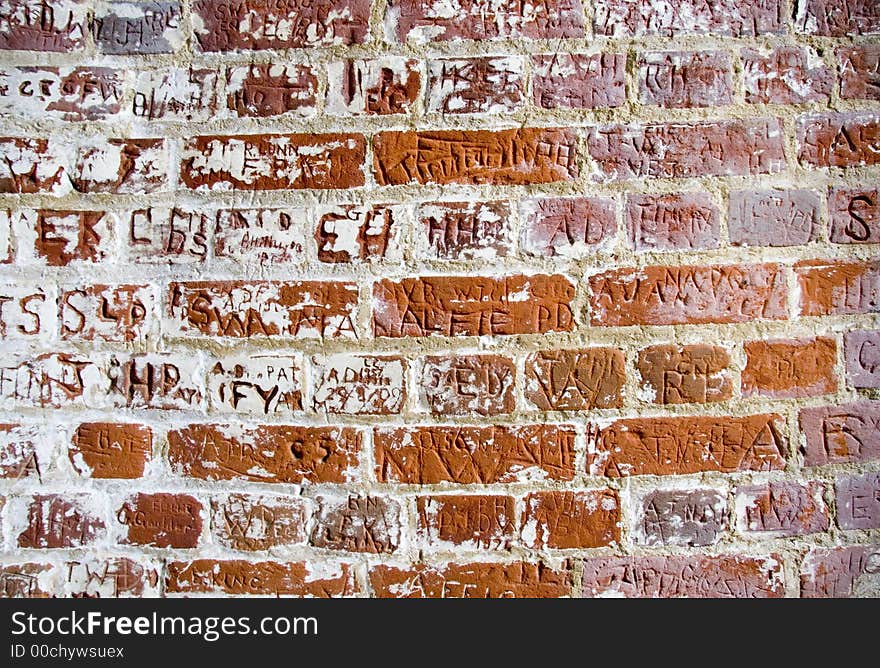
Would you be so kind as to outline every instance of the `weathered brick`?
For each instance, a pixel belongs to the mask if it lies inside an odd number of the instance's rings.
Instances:
[[[139,72],[135,79],[131,113],[137,118],[149,121],[160,120],[198,122],[215,118],[221,105],[220,90],[223,80],[220,69],[200,68],[173,68]]]
[[[786,299],[786,278],[782,267],[774,264],[750,265],[681,266],[677,267],[651,266],[640,269],[614,269],[590,276],[591,302],[591,323],[595,326],[612,326],[750,322],[759,319],[779,320],[787,318]]]
[[[520,212],[523,228],[521,247],[526,254],[539,257],[552,257],[577,258],[593,255],[597,246],[612,239],[617,228],[615,203],[612,199],[575,197],[567,198],[528,199],[521,201]]]
[[[184,594],[247,595],[321,598],[351,596],[355,590],[353,574],[348,564],[336,564],[322,563],[320,570],[315,569],[313,564],[302,562],[288,562],[200,559],[189,562],[174,561],[168,562],[164,584],[165,591],[170,594]]]
[[[266,415],[288,415],[302,410],[301,363],[297,356],[261,354],[248,356],[222,357],[209,367],[207,385],[211,407],[215,410],[226,413],[246,413]]]
[[[491,2],[487,0],[472,0],[453,5],[445,4],[439,0],[390,0],[386,19],[386,31],[389,37],[394,36],[399,42],[412,41],[420,42],[471,39],[477,40],[526,37],[535,39],[580,38],[585,36],[581,0],[540,0],[533,5],[526,5],[508,0],[501,2]]]
[[[798,119],[797,130],[799,150],[798,159],[802,165],[817,167],[848,167],[880,164],[880,115],[869,113],[830,113],[802,116]]]
[[[192,9],[195,37],[201,50],[209,52],[221,51],[308,48],[326,46],[359,44],[367,41],[370,6],[369,0],[320,0],[314,3],[301,0],[194,0]]]
[[[800,429],[804,437],[803,451],[805,466],[821,466],[827,464],[857,462],[867,462],[880,459],[880,402],[872,401],[860,401],[838,406],[818,407],[801,409],[799,416]]]
[[[634,520],[632,536],[635,543],[646,545],[701,547],[716,544],[727,531],[729,514],[725,495],[715,489],[659,489],[646,494],[639,502]]]
[[[204,281],[200,282],[171,283],[169,289],[170,321],[167,331],[187,336],[219,336],[239,338],[283,336],[297,338],[351,338],[355,337],[354,314],[357,302],[357,289],[354,283],[303,281],[284,282]]]
[[[427,111],[445,114],[504,114],[514,112],[523,105],[525,82],[523,58],[514,56],[484,57],[464,59],[441,59],[428,61]]]
[[[842,99],[861,99],[880,100],[880,46],[870,44],[851,48],[837,49],[840,79],[840,94]]]
[[[632,194],[627,196],[626,203],[627,232],[630,244],[637,250],[668,250],[717,248],[720,243],[720,225],[718,208],[710,194],[703,192],[659,195],[647,194]]]
[[[115,69],[102,67],[75,67],[53,68],[31,67],[9,67],[0,72],[0,110],[21,117],[37,120],[48,118],[70,121],[103,120],[119,114],[123,93],[123,71]]]
[[[535,549],[551,548],[562,549],[594,548],[609,545],[620,540],[620,503],[616,492],[612,490],[590,490],[581,492],[560,491],[532,492],[524,499],[525,507],[522,519],[522,537],[525,544]]]
[[[872,0],[796,0],[793,16],[795,30],[802,33],[841,37],[848,37],[854,35],[867,35],[880,33],[880,7]]]
[[[148,285],[88,285],[79,288],[63,291],[59,299],[60,307],[59,317],[61,338],[70,340],[131,342],[135,340],[143,340],[151,328],[155,317],[155,301],[152,288]]]
[[[583,595],[587,597],[672,598],[778,598],[785,596],[782,563],[778,556],[756,557],[727,555],[715,556],[691,556],[606,557],[584,560]]]
[[[599,171],[595,178],[603,180],[623,180],[646,177],[657,178],[685,178],[707,176],[742,176],[783,171],[785,164],[781,125],[779,119],[753,119],[640,125],[601,125],[590,132],[587,143],[589,153],[598,164]]]
[[[109,387],[106,391],[107,402],[114,406],[120,406],[128,408],[168,410],[172,409],[197,410],[202,409],[206,393],[204,385],[203,371],[198,358],[192,355],[174,355],[158,353],[154,354],[133,355],[111,354],[105,372]]]
[[[76,598],[121,598],[134,597],[155,598],[159,596],[159,578],[157,566],[151,563],[126,557],[113,557],[105,558],[90,556],[83,556],[67,561],[57,568],[58,572],[56,595],[70,596]]]
[[[6,213],[18,240],[18,261],[29,264],[56,267],[79,263],[95,263],[104,261],[112,255],[112,230],[114,226],[111,218],[105,211],[73,211],[38,209],[15,209]]]
[[[880,388],[880,329],[871,331],[852,331],[845,334],[844,343],[847,383],[851,386],[857,388]]]
[[[114,139],[87,141],[79,146],[70,180],[75,191],[81,193],[133,194],[160,192],[166,190],[169,184],[170,168],[169,142],[164,139]]]
[[[58,155],[49,146],[49,142],[45,139],[10,137],[1,137],[0,142],[0,193],[55,193],[65,189],[67,172]]]
[[[803,484],[795,482],[780,481],[759,485],[747,485],[736,488],[736,508],[739,530],[747,534],[755,534],[784,537],[824,532],[829,529],[829,513],[823,499],[824,487],[821,483],[811,482]]]
[[[792,47],[779,47],[767,53],[750,49],[742,49],[743,75],[746,102],[754,104],[800,104],[808,102],[823,102],[828,100],[834,83],[834,72],[824,64],[818,54],[808,48]]]
[[[516,372],[514,362],[509,358],[499,355],[439,355],[424,358],[419,381],[420,396],[429,411],[434,415],[487,416],[511,413],[515,410],[514,388]]]
[[[397,482],[415,484],[436,484],[442,482],[453,482],[459,484],[487,484],[511,482],[535,477],[556,480],[571,480],[574,476],[574,429],[569,425],[546,425],[472,427],[436,426],[404,428],[374,428],[373,437],[376,474],[380,482]]]
[[[768,340],[749,341],[743,344],[747,363],[742,373],[742,392],[745,397],[756,395],[778,398],[795,398],[835,393],[838,386],[835,370],[837,355],[836,341],[830,338],[818,337],[813,339]]]
[[[310,215],[305,208],[284,208],[230,209],[220,209],[209,221],[213,226],[214,258],[243,265],[292,264],[303,261],[306,256],[303,225]],[[194,235],[192,241],[198,241],[198,237]],[[194,212],[192,216],[198,216],[200,212]]]
[[[625,75],[626,55],[621,53],[579,54],[555,53],[551,55],[532,55],[533,66],[532,85],[534,104],[543,109],[569,108],[580,109],[615,107],[623,105],[626,100]]]
[[[817,193],[806,190],[794,190],[774,191],[734,191],[729,194],[728,229],[730,243],[735,246],[771,246],[775,247],[803,245],[816,240],[820,232],[820,201]]]
[[[504,550],[509,549],[515,537],[517,527],[513,496],[467,495],[436,495],[417,497],[418,522],[417,530],[427,545],[434,547],[464,546],[468,548],[480,550]]]
[[[542,563],[515,562],[510,564],[494,563],[449,564],[442,567],[419,564],[404,567],[382,565],[374,566],[369,573],[369,581],[375,595],[382,598],[554,598],[571,595],[571,567],[566,565],[559,569],[552,568]]]
[[[315,412],[331,414],[378,415],[401,413],[406,401],[408,364],[401,356],[362,355],[343,353],[334,355],[316,356],[312,358],[312,408]]]
[[[625,380],[625,361],[623,352],[613,348],[588,348],[572,350],[549,350],[530,354],[525,361],[525,384],[524,393],[527,400],[542,410],[587,410],[599,408],[620,408],[623,403],[623,388]]]
[[[179,208],[153,207],[128,211],[119,216],[119,226],[123,241],[126,258],[136,263],[204,263],[208,254],[208,231],[214,220],[205,212]]]
[[[381,58],[361,59],[349,59],[328,64],[327,113],[334,115],[382,115],[409,113],[419,96],[421,77],[419,61],[396,56],[389,56]]]
[[[40,434],[36,426],[16,424],[0,424],[0,479],[11,480],[19,480],[36,477],[39,481],[42,477],[42,472],[51,465],[51,441]]]
[[[637,418],[617,420],[605,426],[591,425],[588,440],[588,470],[591,474],[612,477],[625,477],[633,475],[680,475],[712,471],[729,473],[739,471],[771,471],[784,469],[787,444],[782,420],[779,415],[765,414],[740,417],[720,416]]]
[[[274,548],[304,543],[307,537],[305,525],[307,518],[306,504],[302,498],[291,496],[242,494],[235,493],[211,498],[211,531],[214,541],[228,548],[241,551],[264,551]]]
[[[880,473],[868,473],[861,475],[850,475],[838,477],[835,487],[838,525],[843,529],[867,529],[880,528]]]
[[[90,394],[100,382],[102,368],[92,360],[81,355],[66,353],[45,353],[33,356],[6,357],[0,363],[0,402],[9,406],[29,406],[42,408],[68,406],[85,406],[86,396]]]
[[[81,49],[84,45],[87,28],[87,13],[91,4],[80,0],[8,0],[0,6],[0,50],[24,50],[38,52],[69,52]]]
[[[795,269],[800,289],[800,314],[806,316],[841,315],[878,312],[880,308],[880,262],[857,262],[810,260],[796,263]]]
[[[177,0],[164,0],[140,3],[111,0],[100,5],[91,22],[91,33],[99,51],[109,54],[140,54],[171,53],[183,44],[186,30],[181,27],[181,5]]]
[[[801,566],[800,585],[800,594],[802,598],[841,598],[854,597],[859,598],[876,597],[880,583],[880,545],[867,545],[826,549],[813,549],[806,555]]]
[[[70,493],[66,494],[38,494],[31,497],[22,497],[12,498],[7,501],[9,516],[12,520],[11,535],[17,534],[16,544],[20,547],[31,548],[75,548],[89,545],[101,537],[105,532],[102,504],[98,498],[86,493]],[[17,526],[22,518],[27,523],[23,526]]]
[[[227,107],[240,117],[272,117],[294,111],[304,116],[315,112],[318,80],[312,68],[306,65],[274,65],[252,64],[247,66],[231,67],[226,70],[226,83]]]
[[[0,598],[50,598],[54,592],[46,581],[46,576],[51,574],[52,564],[28,563],[8,564],[0,565]]]
[[[202,528],[202,504],[192,496],[181,494],[157,493],[152,494],[138,493],[124,503],[117,513],[117,520],[127,527],[127,535],[123,542],[135,545],[146,545],[161,548],[194,548],[198,546]]]
[[[260,134],[256,135],[197,136],[186,141],[183,151],[180,176],[183,183],[188,188],[206,190],[273,190],[310,188],[317,189],[344,189],[364,186],[365,138],[358,134],[293,134],[279,135]]]
[[[511,206],[505,201],[471,202],[431,202],[420,204],[416,211],[417,223],[422,229],[427,248],[426,254],[429,258],[454,259],[488,259],[507,256],[512,252],[513,242],[511,235]]]
[[[376,554],[394,552],[399,545],[401,529],[400,522],[400,504],[391,498],[375,496],[362,496],[350,495],[346,497],[317,497],[318,509],[314,517],[314,523],[310,538],[310,544],[319,548]]]
[[[728,53],[719,51],[703,51],[695,52],[674,51],[670,52],[647,52],[640,55],[637,63],[638,71],[639,100],[641,104],[675,108],[718,106],[730,104],[733,100],[732,64]]]
[[[99,479],[109,478],[134,479],[142,477],[146,467],[152,458],[153,436],[151,428],[145,425],[108,422],[101,423],[83,423],[78,425],[73,435],[68,451],[70,462],[79,475]]]
[[[29,286],[22,281],[12,285],[0,285],[0,340],[26,340],[38,337],[45,339],[52,336],[56,328],[56,299],[50,290],[36,286]]]
[[[318,208],[317,225],[314,234],[319,262],[342,263],[401,259],[402,255],[400,237],[406,214],[403,205],[386,205],[382,204],[366,205],[345,204]]]
[[[730,354],[725,347],[702,344],[683,345],[663,344],[648,347],[639,351],[636,367],[641,379],[642,398],[661,404],[706,403],[729,400],[732,396],[733,385],[730,373]]]
[[[880,189],[862,188],[855,189],[845,188],[831,188],[828,195],[831,224],[830,239],[832,243],[844,244],[859,243],[880,243]]]
[[[304,481],[338,483],[345,483],[356,469],[361,445],[361,436],[355,429],[348,427],[307,427],[284,425],[265,425],[254,427],[214,424],[193,424],[168,432],[168,459],[174,472],[185,476],[209,481],[222,480],[240,480],[256,482],[299,483]]]
[[[595,34],[619,37],[657,35],[666,37],[693,34],[700,35],[704,34],[737,37],[784,33],[786,26],[785,5],[779,0],[723,0],[710,4],[695,0],[678,0],[673,3],[660,4],[652,0],[596,0],[593,27]]]
[[[373,284],[373,331],[375,336],[397,337],[510,335],[570,331],[575,327],[570,303],[574,296],[574,286],[565,276],[536,274],[530,276],[478,277],[456,276],[409,278],[400,281],[382,280]]]

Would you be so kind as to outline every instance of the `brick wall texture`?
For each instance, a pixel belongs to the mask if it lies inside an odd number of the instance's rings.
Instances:
[[[880,595],[880,4],[873,0],[377,0],[0,0],[0,538],[0,596],[427,596],[840,597]]]

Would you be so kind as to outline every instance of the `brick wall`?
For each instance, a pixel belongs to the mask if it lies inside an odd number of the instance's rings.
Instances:
[[[0,5],[0,338],[0,499],[3,541],[0,596],[310,595],[405,596],[865,596],[880,588],[880,6],[873,0],[541,0],[535,3],[477,0],[164,0],[153,2],[1,0]]]

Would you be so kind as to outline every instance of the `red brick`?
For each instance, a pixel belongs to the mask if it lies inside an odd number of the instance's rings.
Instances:
[[[145,194],[167,190],[169,184],[170,168],[169,143],[162,139],[106,139],[86,142],[80,145],[76,157],[75,166],[71,175],[71,182],[75,191],[81,193],[137,194]]]
[[[307,48],[364,43],[367,39],[370,8],[369,0],[320,0],[316,2],[305,2],[301,0],[194,0],[193,5],[194,33],[201,51],[220,51]]]
[[[831,113],[827,114],[801,116],[798,120],[797,128],[799,151],[798,159],[802,165],[817,167],[848,167],[880,164],[880,115],[868,113]]]
[[[590,474],[612,477],[625,477],[633,475],[681,475],[713,471],[728,473],[740,471],[771,471],[784,469],[786,444],[783,422],[779,415],[766,414],[740,417],[718,416],[639,418],[617,420],[605,426],[591,426],[588,441],[588,470]]]
[[[845,530],[868,529],[880,528],[880,473],[868,473],[861,475],[852,475],[838,477],[835,486],[838,525]]]
[[[317,189],[344,189],[363,186],[365,182],[363,169],[366,147],[363,134],[314,134],[198,136],[186,141],[183,151],[180,176],[185,187],[206,190],[248,190]]]
[[[137,73],[131,107],[131,112],[135,117],[148,121],[161,120],[195,122],[208,120],[218,117],[222,104],[220,94],[224,79],[222,68],[200,68],[188,67],[141,71]]]
[[[510,205],[505,201],[469,202],[431,202],[420,204],[416,211],[417,221],[423,231],[423,238],[427,241],[427,257],[453,260],[462,259],[474,259],[485,260],[512,254],[513,242],[511,231],[512,226]]]
[[[37,427],[17,424],[0,424],[0,479],[11,480],[15,481],[35,477],[40,480],[42,475],[41,468],[45,469],[50,466],[49,454],[45,437],[41,437]]]
[[[623,404],[623,389],[625,381],[625,359],[622,351],[612,348],[586,348],[588,349],[542,351],[529,355],[525,361],[525,398],[541,410],[590,410],[600,408],[620,408]]]
[[[837,347],[835,339],[820,337],[812,339],[766,340],[744,342],[746,365],[742,373],[742,392],[745,397],[756,395],[777,398],[796,398],[835,393],[838,386],[835,369],[837,357]]]
[[[880,570],[880,545],[866,545],[828,549],[813,549],[806,555],[801,566],[800,593],[802,598],[843,598],[852,597],[863,598],[877,595],[877,574]]]
[[[360,59],[348,59],[329,64],[326,112],[332,115],[381,115],[409,113],[419,96],[421,83],[420,61],[396,56],[387,56],[382,58]]]
[[[622,180],[645,177],[658,178],[683,178],[707,176],[742,176],[783,171],[785,167],[781,125],[779,119],[754,119],[639,125],[602,125],[593,130],[588,137],[588,151],[600,168],[596,178],[603,180]]]
[[[298,338],[352,338],[356,336],[354,319],[357,302],[357,286],[351,283],[308,281],[277,282],[205,281],[199,282],[173,283],[169,284],[169,300],[171,321],[167,331],[190,336],[218,336],[240,338],[280,336]]]
[[[100,52],[110,54],[138,54],[171,53],[185,41],[185,34],[181,27],[182,12],[179,0],[161,0],[135,4],[128,2],[112,0],[100,7],[93,17],[90,27],[95,42]]]
[[[50,148],[47,139],[38,139],[11,137],[1,137],[0,142],[0,193],[51,193],[62,190],[65,185],[65,168],[60,159]]]
[[[305,525],[308,516],[305,502],[302,498],[293,496],[236,494],[213,497],[211,501],[211,530],[214,541],[222,546],[241,551],[261,551],[304,543],[307,537]]]
[[[855,189],[843,187],[844,188],[831,188],[828,195],[831,224],[830,239],[832,243],[844,244],[857,243],[880,243],[880,188],[859,188]]]
[[[523,105],[525,94],[525,80],[523,58],[515,56],[502,56],[461,59],[428,60],[428,77],[426,111],[444,114],[504,114],[514,112]]]
[[[746,534],[765,535],[775,537],[803,535],[824,532],[829,528],[829,512],[822,497],[825,489],[821,483],[811,482],[803,484],[794,482],[781,481],[758,485],[749,485],[736,488],[736,507],[740,531]]]
[[[842,99],[861,99],[880,100],[880,46],[872,45],[865,45],[860,47],[837,49],[840,78],[840,94]]]
[[[149,208],[129,211],[120,217],[120,226],[126,230],[122,234],[126,257],[135,263],[202,263],[206,260],[208,252],[208,230],[216,220],[206,212],[177,208]],[[217,228],[221,224],[217,219]]]
[[[346,497],[317,497],[318,509],[313,518],[313,526],[310,537],[310,544],[317,548],[374,554],[393,553],[399,545],[401,530],[400,520],[401,508],[397,501],[387,497],[350,495]]]
[[[81,0],[8,0],[0,10],[0,25],[4,26],[0,34],[0,50],[25,50],[37,52],[69,52],[80,49],[84,46],[87,23],[87,14],[90,4]]]
[[[8,564],[0,565],[0,598],[48,598],[52,596],[51,587],[45,581],[45,576],[51,574],[53,568],[52,564],[28,563]]]
[[[277,116],[290,112],[309,114],[315,111],[318,82],[317,76],[311,67],[304,65],[278,65],[252,64],[247,66],[227,68],[226,76],[227,107],[240,117],[268,117]]]
[[[620,540],[620,504],[616,491],[606,489],[576,492],[566,491],[531,492],[525,499],[525,508],[522,518],[522,534],[524,543],[534,549],[567,549],[594,548],[609,545]]]
[[[57,595],[61,594],[75,598],[115,598],[132,597],[155,598],[159,596],[159,576],[157,566],[148,562],[122,557],[113,557],[105,558],[84,556],[76,559],[66,561],[58,568],[59,574]]]
[[[256,482],[298,484],[304,481],[315,482],[342,483],[347,481],[357,467],[361,441],[359,432],[349,427],[307,427],[283,425],[265,425],[254,427],[212,424],[193,424],[168,432],[168,460],[174,472],[185,476],[209,481],[224,480],[240,480]]]
[[[571,331],[575,325],[570,304],[574,296],[574,286],[564,275],[536,275],[527,276],[482,277],[454,276],[408,278],[400,281],[380,280],[373,285],[373,332],[375,336],[395,337],[512,335],[519,334],[540,334],[557,331]]]
[[[737,246],[770,246],[777,247],[803,245],[816,240],[820,232],[820,203],[818,195],[814,191],[800,190],[775,191],[732,191],[729,196],[728,231],[731,244]]]
[[[654,0],[596,0],[593,28],[596,34],[619,37],[655,35],[667,37],[692,34],[743,37],[783,33],[786,29],[785,4],[779,0],[720,0],[709,5],[699,0],[678,0],[673,3],[659,4]]]
[[[314,235],[319,261],[330,263],[346,263],[401,259],[400,237],[406,214],[402,205],[363,205],[343,204],[318,209],[318,223]]]
[[[880,388],[880,330],[866,331],[862,330],[847,332],[844,337],[844,345],[847,382],[849,386],[860,389],[869,388]]]
[[[730,373],[730,354],[724,347],[701,344],[683,345],[664,344],[649,347],[639,351],[636,367],[639,373],[641,389],[646,393],[642,398],[661,404],[708,403],[729,400],[732,396],[732,381]]]
[[[143,340],[152,326],[155,308],[152,288],[147,285],[90,285],[80,288],[64,291],[60,298],[61,338],[69,340],[130,342],[136,340]]]
[[[726,494],[713,489],[661,489],[652,491],[640,500],[632,529],[632,538],[635,544],[673,546],[702,547],[715,544],[725,535],[728,527],[728,512]]]
[[[68,121],[104,120],[119,114],[123,94],[123,72],[115,69],[98,67],[67,67],[63,68],[11,67],[0,72],[0,109],[20,117],[35,119],[50,118]]]
[[[743,73],[746,102],[754,104],[800,104],[808,102],[826,102],[829,98],[834,82],[834,72],[823,64],[820,57],[811,50],[797,47],[780,47],[766,54],[750,49],[742,49]]]
[[[56,298],[51,292],[47,293],[45,289],[35,286],[28,286],[26,282],[20,281],[13,285],[0,285],[0,340],[25,340],[37,337],[53,337],[56,329]]]
[[[103,479],[135,479],[143,476],[145,468],[152,458],[153,437],[151,428],[145,425],[104,422],[102,423],[85,423],[78,425],[73,435],[68,454],[72,466],[82,476]]]
[[[380,482],[396,482],[412,484],[437,484],[443,482],[453,482],[457,484],[488,484],[512,482],[535,477],[556,480],[571,480],[574,476],[574,429],[569,425],[546,425],[472,427],[438,426],[391,428],[375,428],[373,436],[376,475]]]
[[[164,584],[165,591],[170,594],[255,595],[264,596],[321,598],[351,596],[355,590],[353,574],[348,564],[323,564],[319,574],[313,571],[313,565],[306,562],[256,562],[240,560],[198,559],[190,562],[172,561],[168,563]]]
[[[712,556],[688,556],[603,557],[584,561],[583,592],[584,597],[676,598],[782,598],[785,592],[781,559],[777,556],[753,557],[728,555]]]
[[[105,524],[102,516],[102,505],[97,497],[84,493],[63,495],[56,494],[40,494],[29,497],[14,498],[7,501],[8,505],[20,505],[26,516],[26,525],[22,527],[15,526],[17,519],[15,514],[10,515],[13,519],[13,532],[18,531],[17,546],[27,548],[75,548],[92,544],[104,534]],[[10,508],[6,511],[10,513],[17,508]]]
[[[573,181],[579,176],[576,160],[577,138],[573,130],[549,128],[521,128],[512,130],[430,131],[379,132],[373,138],[373,170],[378,185],[398,185],[410,183],[519,185],[549,183],[559,181]]]
[[[110,215],[103,211],[37,210],[18,210],[13,216],[14,224],[20,243],[33,253],[33,258],[28,258],[23,252],[25,248],[20,248],[20,253],[30,262],[56,267],[67,266],[73,263],[97,263],[107,260],[113,252],[111,233],[113,226]]]
[[[717,51],[702,51],[696,52],[672,51],[642,53],[638,60],[639,100],[641,104],[673,108],[705,107],[731,104],[733,97],[732,65],[728,53]]]
[[[406,360],[399,356],[383,356],[342,353],[333,355],[316,356],[312,358],[312,408],[316,413],[362,415],[388,415],[401,413],[406,402],[408,366]]]
[[[569,108],[576,109],[606,108],[622,106],[626,100],[625,75],[626,55],[621,53],[577,54],[555,53],[551,55],[532,55],[533,66],[532,85],[534,104],[543,109]]]
[[[806,316],[833,315],[842,315],[877,312],[880,308],[880,263],[876,262],[867,263],[838,261],[810,260],[796,263],[795,268],[800,289],[800,314]]]
[[[484,416],[507,414],[515,410],[514,388],[516,372],[513,360],[499,355],[438,355],[424,358],[422,369],[418,384],[423,402],[432,414],[440,416],[450,415],[463,416],[479,415]]]
[[[553,257],[558,256],[576,258],[594,255],[596,247],[612,240],[617,228],[615,203],[613,199],[575,197],[571,198],[526,199],[521,201],[520,216],[523,227],[521,246],[526,254],[539,257]]]
[[[437,548],[453,546],[461,546],[481,550],[509,549],[515,537],[517,528],[513,497],[508,496],[468,495],[437,495],[417,497],[418,524],[417,530],[428,545]]]
[[[803,451],[805,466],[817,466],[840,463],[859,463],[880,460],[880,402],[872,401],[861,401],[838,406],[818,407],[801,409],[799,416],[800,429],[804,437]]]
[[[720,241],[720,226],[718,208],[710,194],[703,192],[658,195],[648,194],[632,194],[627,196],[626,206],[627,231],[630,244],[637,250],[665,250],[718,248]]]
[[[207,384],[211,406],[215,411],[227,413],[244,413],[268,415],[289,415],[302,410],[301,362],[298,356],[261,354],[222,357],[209,367]]]
[[[381,565],[372,567],[369,573],[369,581],[375,595],[381,598],[553,598],[569,596],[571,592],[571,571],[567,564],[560,569],[554,569],[541,562],[535,563],[515,562],[510,564],[491,563],[449,564],[443,567],[420,564],[402,567]]]
[[[191,354],[159,354],[131,355],[111,354],[105,372],[109,387],[105,392],[111,405],[133,408],[200,410],[204,407],[205,393],[203,373],[199,359]]]
[[[799,32],[836,37],[850,37],[856,35],[867,35],[880,33],[880,9],[874,0],[797,0],[796,9],[793,15],[795,31]]]
[[[399,42],[414,41],[418,42],[472,39],[530,38],[534,39],[585,38],[581,0],[540,0],[536,5],[526,5],[514,2],[494,3],[482,0],[450,5],[437,0],[390,0],[386,17],[388,34],[394,34]]]
[[[214,256],[222,261],[230,261],[240,265],[293,264],[303,261],[306,256],[304,235],[300,222],[309,218],[307,210],[300,208],[258,208],[254,209],[221,209],[212,217],[213,229]],[[193,212],[190,222],[200,212]],[[198,241],[198,237],[194,235],[193,242]]]
[[[592,325],[597,326],[613,326],[751,322],[757,319],[779,320],[787,318],[786,297],[786,279],[782,266],[771,264],[758,265],[654,266],[637,269],[613,269],[590,277]]]
[[[128,544],[150,546],[161,548],[194,548],[198,546],[202,528],[202,504],[190,495],[161,493],[149,494],[139,493],[124,503],[117,513],[117,520],[127,527],[127,535],[123,542]]]

